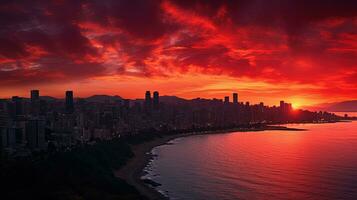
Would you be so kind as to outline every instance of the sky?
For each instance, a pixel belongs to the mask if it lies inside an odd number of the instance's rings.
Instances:
[[[293,103],[296,107],[321,103],[357,99],[357,1],[351,0],[208,0],[109,0],[79,1],[75,0],[31,1],[14,1],[0,0],[0,98],[9,97],[14,95],[29,96],[30,89],[40,89],[41,95],[63,97],[65,90],[74,90],[75,96],[85,97],[95,94],[120,95],[125,98],[142,98],[146,90],[157,90],[162,95],[174,95],[185,98],[221,98],[234,92],[238,92],[240,101],[261,102],[271,105],[277,105],[282,99]]]

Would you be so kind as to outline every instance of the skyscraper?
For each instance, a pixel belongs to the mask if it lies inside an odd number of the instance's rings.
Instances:
[[[145,96],[145,101],[151,101],[151,92],[150,91],[146,91]]]
[[[280,110],[283,114],[285,111],[285,103],[282,99],[282,101],[280,101]]]
[[[227,104],[229,103],[229,96],[225,96],[224,99],[224,103]]]
[[[65,105],[66,112],[70,114],[74,112],[73,94],[73,91],[66,91],[65,96],[66,94]]]
[[[22,98],[17,96],[14,96],[12,97],[13,107],[14,105],[13,110],[14,112],[12,113],[16,116],[23,115],[24,111],[23,99]]]
[[[238,104],[238,93],[233,93],[233,102],[234,104]]]
[[[151,96],[151,92],[150,91],[146,91],[145,96],[145,106],[148,110],[151,106],[152,102]]]
[[[31,90],[31,102],[39,100],[39,90]]]
[[[7,127],[9,119],[8,118],[7,113],[3,110],[0,109],[0,128],[3,127]]]
[[[16,144],[16,128],[2,127],[0,127],[0,137],[1,145],[0,143],[1,148],[8,148],[12,149],[15,148]]]
[[[28,143],[28,146],[32,149],[36,149],[41,150],[46,148],[45,133],[45,122],[44,120],[36,119],[32,119],[28,121],[26,125],[26,135]]]
[[[159,92],[157,91],[156,90],[153,94],[153,108],[156,110],[160,109],[159,108]]]
[[[282,99],[280,102],[280,108],[282,109],[284,106],[285,103]]]
[[[38,115],[40,112],[40,105],[39,90],[31,90],[31,114],[34,115]]]

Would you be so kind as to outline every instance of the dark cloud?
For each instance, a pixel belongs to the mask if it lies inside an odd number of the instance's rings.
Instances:
[[[269,1],[263,0],[209,0],[211,1],[201,0],[186,1],[174,0],[175,4],[183,8],[200,14],[200,15],[209,17],[218,24],[228,22],[228,20],[232,21],[234,26],[238,27],[253,26],[258,26],[284,30],[289,37],[289,44],[292,49],[297,49],[301,46],[306,49],[308,46],[303,46],[306,37],[311,37],[307,33],[311,24],[330,19],[343,18],[352,18],[357,16],[357,1],[353,0],[294,0],[290,1],[282,0],[273,0]],[[225,8],[225,16],[226,21],[218,20],[215,17],[219,12],[221,8]],[[336,29],[333,31],[346,31],[345,27],[340,30]],[[355,23],[351,28],[356,31]]]
[[[24,64],[20,62],[15,63],[14,69],[9,70],[1,71],[0,75],[0,79],[3,86],[10,87],[18,87],[26,85],[44,84],[48,84],[62,82],[77,81],[85,79],[91,77],[95,74],[99,76],[104,74],[103,67],[98,63],[75,63],[70,60],[54,58],[40,58],[36,63],[31,63],[34,65],[23,67]]]
[[[30,80],[43,77],[37,81],[45,82],[79,80],[104,75],[108,72],[108,68],[115,68],[119,74],[126,74],[126,68],[130,67],[141,72],[136,74],[149,76],[166,75],[165,71],[178,71],[184,73],[190,72],[190,68],[195,68],[199,73],[226,74],[236,77],[250,77],[275,81],[284,80],[310,82],[340,73],[356,70],[356,63],[355,59],[357,42],[356,18],[357,12],[357,1],[347,0],[343,1],[331,0],[288,0],[195,0],[187,1],[175,0],[171,1],[159,0],[109,0],[53,1],[2,1],[0,8],[0,82],[4,85],[32,83]],[[349,81],[356,76],[349,75]]]
[[[272,0],[270,1],[260,0],[198,0],[186,1],[174,0],[175,4],[180,6],[185,9],[193,10],[201,15],[213,17],[218,12],[220,8],[225,7],[227,10],[226,17],[232,18],[234,22],[239,25],[253,25],[270,26],[283,25],[288,28],[294,29],[307,24],[311,22],[328,18],[343,17],[353,17],[357,15],[357,2],[353,0],[293,0],[289,1],[281,0]]]

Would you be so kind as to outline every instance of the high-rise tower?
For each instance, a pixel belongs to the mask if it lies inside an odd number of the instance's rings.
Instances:
[[[233,93],[233,102],[234,104],[238,104],[238,93]]]
[[[34,115],[39,115],[40,111],[40,105],[39,90],[31,90],[30,94],[31,96],[31,114]]]
[[[229,103],[229,96],[225,96],[224,99],[224,103],[227,104]]]
[[[39,90],[31,90],[31,102],[36,101],[40,100],[39,99]]]
[[[73,95],[73,91],[66,91],[65,96],[66,94],[65,102],[65,106],[66,112],[70,114],[74,112],[74,106]]]
[[[153,94],[153,108],[156,110],[160,109],[159,108],[159,92],[157,91],[156,90]]]

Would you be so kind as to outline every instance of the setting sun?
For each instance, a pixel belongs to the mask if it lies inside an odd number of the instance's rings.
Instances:
[[[297,109],[301,108],[301,105],[299,103],[293,102],[292,104],[292,108],[296,110]]]

